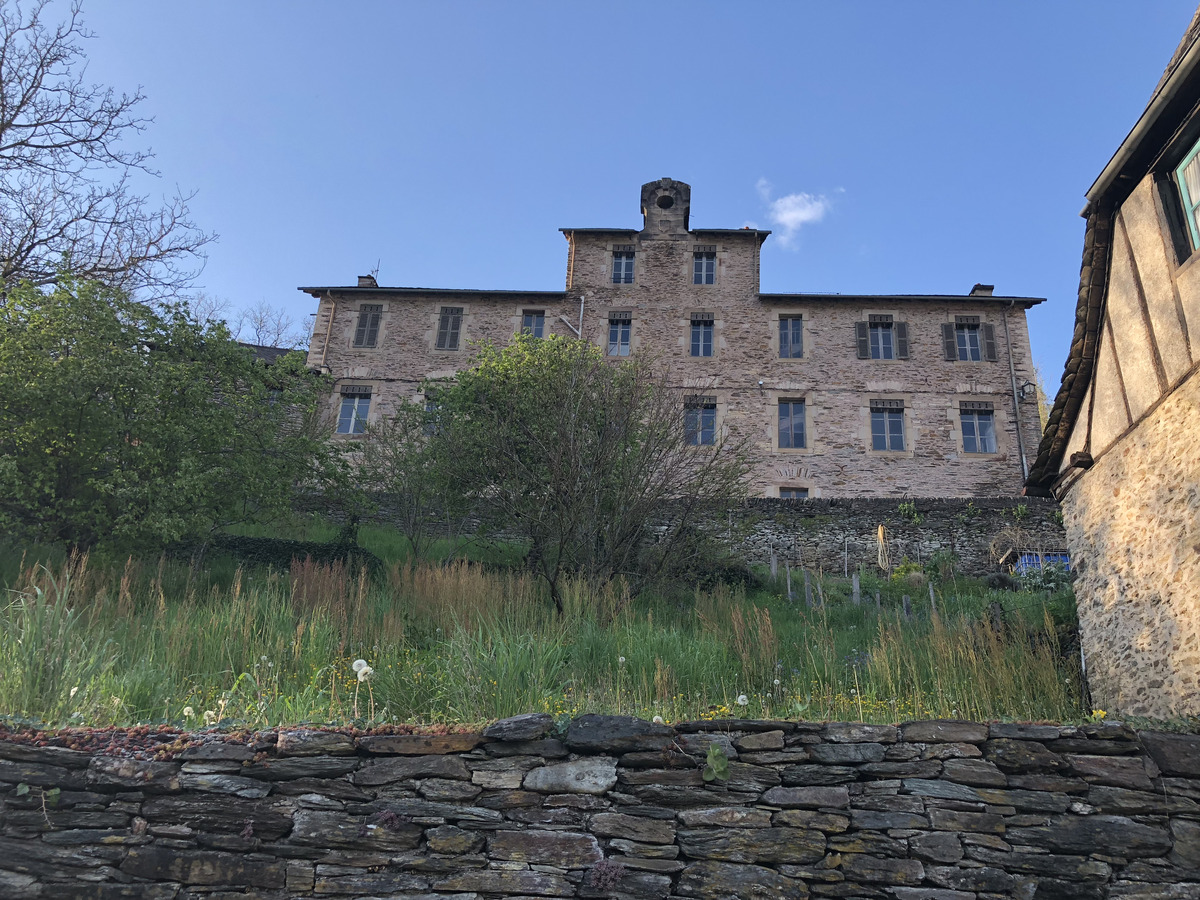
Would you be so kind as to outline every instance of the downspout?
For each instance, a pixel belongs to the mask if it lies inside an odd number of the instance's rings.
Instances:
[[[326,290],[326,296],[331,302],[331,310],[327,326],[327,330],[321,353],[320,366],[320,370],[327,370],[326,359],[328,347],[332,333],[334,322],[334,318],[336,311],[336,297]]]
[[[1022,433],[1019,406],[1019,398],[1012,355],[1012,347],[1008,321],[1008,313],[1015,304],[1015,300],[1010,300],[1003,314],[1006,344],[1006,352],[1010,374],[1010,382],[1014,406],[1014,420],[1016,427],[1017,442],[1023,476],[1023,482],[1028,479],[1029,471]]]

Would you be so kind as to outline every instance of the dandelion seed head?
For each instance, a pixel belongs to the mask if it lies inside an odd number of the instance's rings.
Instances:
[[[662,716],[658,715],[653,717],[652,722],[654,724],[660,724],[658,725],[664,724],[664,720]]]
[[[623,656],[619,656],[618,660],[619,664],[624,664],[626,661],[626,657]]]
[[[749,701],[747,695],[741,693],[736,700],[736,704],[743,707],[748,705]]]
[[[357,670],[357,677],[359,682],[365,682],[374,674],[374,670],[369,665],[365,665]]]
[[[363,669],[368,667],[367,660],[359,658],[361,659],[355,659],[352,664],[352,669],[355,673],[359,673]]]
[[[185,718],[192,718],[194,715],[194,711],[193,707],[189,706],[185,706],[183,710],[183,714]]]

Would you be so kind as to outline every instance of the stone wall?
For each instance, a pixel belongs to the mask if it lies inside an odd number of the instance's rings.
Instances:
[[[549,716],[531,714],[494,724],[480,734],[404,735],[284,730],[245,736],[164,732],[114,735],[123,756],[56,745],[93,746],[95,733],[48,741],[8,734],[0,745],[0,896],[27,898],[241,898],[376,897],[448,900],[532,897],[713,900],[836,897],[905,900],[1183,899],[1200,897],[1200,737],[1134,731],[1117,723],[1073,726],[915,722],[899,726],[741,721],[657,725],[623,717],[583,716],[555,735]]]
[[[1062,502],[1068,540],[1080,572],[1076,587],[1082,640],[1087,661],[1090,686],[1095,702],[1128,714],[1161,717],[1200,716],[1200,447],[1196,440],[1196,424],[1200,419],[1200,375],[1193,375],[1122,440],[1114,452],[1103,454],[1067,491]]]
[[[913,498],[787,501],[766,499],[752,501],[726,525],[734,550],[756,564],[768,564],[773,551],[778,561],[838,576],[861,568],[879,574],[878,527],[885,526],[888,551],[893,567],[905,559],[923,563],[940,550],[955,553],[959,573],[980,575],[1000,569],[997,558],[1009,549],[1062,550],[1067,546],[1058,504],[1051,500],[1032,498],[997,498],[966,500]]]

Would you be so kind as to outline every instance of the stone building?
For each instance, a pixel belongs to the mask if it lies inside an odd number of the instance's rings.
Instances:
[[[648,353],[669,367],[673,381],[688,395],[690,433],[699,444],[723,434],[748,438],[755,453],[754,492],[765,497],[1017,496],[1040,429],[1025,313],[1039,298],[994,296],[991,286],[978,285],[967,295],[772,294],[759,292],[760,249],[770,232],[752,229],[702,229],[690,227],[690,186],[664,177],[641,188],[642,228],[563,228],[567,244],[566,288],[562,291],[456,290],[378,286],[369,275],[352,286],[302,287],[319,302],[309,354],[309,365],[334,374],[338,432],[352,435],[403,398],[423,400],[423,383],[469,366],[474,341],[506,342],[519,331],[584,337],[614,357]]]
[[[1061,499],[1068,541],[1079,576],[1076,587],[1090,685],[1096,706],[1132,714],[1159,716],[1200,715],[1200,375],[1200,42],[1200,16],[1198,12],[1145,110],[1087,194],[1085,239],[1073,340],[1060,387],[1028,481],[1027,492]]]

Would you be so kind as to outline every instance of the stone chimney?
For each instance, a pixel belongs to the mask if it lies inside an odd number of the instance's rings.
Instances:
[[[994,285],[986,284],[976,283],[971,290],[969,296],[989,297],[993,295],[994,289]]]
[[[357,281],[357,286],[361,288],[374,288],[378,287],[377,281],[373,275],[359,275]]]
[[[664,238],[675,235],[686,235],[689,229],[690,205],[690,185],[668,178],[643,184],[641,191],[641,206],[644,219],[643,234],[648,238]]]

